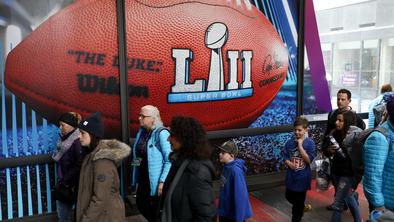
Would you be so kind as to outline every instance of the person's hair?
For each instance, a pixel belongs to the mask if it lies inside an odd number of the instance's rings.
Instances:
[[[75,117],[78,121],[78,125],[81,121],[82,119],[82,117],[79,113],[75,112],[67,112],[69,113]]]
[[[338,115],[342,115],[344,120],[344,125],[342,131],[341,129],[341,134],[343,138],[347,135],[346,134],[350,128],[351,125],[356,125],[356,114],[352,111],[351,110],[347,111],[339,112]]]
[[[203,127],[200,122],[195,119],[191,117],[177,116],[172,119],[170,129],[172,136],[179,140],[182,146],[179,152],[189,158],[194,159],[210,159],[212,154],[213,148],[210,146],[205,129]]]
[[[154,128],[156,127],[163,126],[163,123],[161,119],[160,112],[157,107],[156,107],[152,105],[146,105],[142,107],[141,110],[143,109],[147,111],[150,116],[154,119],[154,123],[153,124]]]
[[[88,133],[90,137],[90,143],[88,147],[88,151],[90,152],[94,150],[97,146],[101,140],[101,139],[89,133]]]
[[[393,90],[391,84],[385,84],[381,86],[381,92],[380,90],[381,93],[392,92]]]
[[[339,91],[338,89],[337,95],[341,93],[346,94],[347,94],[348,99],[350,100],[351,98],[351,92],[349,90],[345,89],[340,89]]]
[[[301,126],[305,129],[307,129],[308,125],[308,120],[305,118],[300,116],[296,118],[293,124],[293,127]]]

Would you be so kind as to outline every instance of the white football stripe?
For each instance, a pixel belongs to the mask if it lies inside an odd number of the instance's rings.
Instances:
[[[296,47],[298,43],[297,39],[298,37],[298,32],[297,32],[292,15],[289,7],[288,2],[287,0],[282,0],[283,5],[285,10],[286,15],[288,19],[290,28],[291,30],[292,36],[294,40]]]
[[[244,1],[246,5],[248,10],[251,10],[252,9],[252,5],[249,0],[244,0]]]

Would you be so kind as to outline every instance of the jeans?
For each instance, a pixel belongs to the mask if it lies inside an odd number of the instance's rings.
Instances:
[[[57,206],[57,213],[59,221],[60,222],[73,222],[74,220],[74,205],[72,204],[65,203],[61,201],[57,200],[56,202]]]
[[[355,197],[355,193],[352,189],[353,183],[353,179],[352,177],[342,176],[333,175],[333,179],[337,182],[335,182],[336,186],[336,191],[334,204],[332,206],[333,210],[334,210],[332,215],[331,222],[340,222],[341,218],[342,212],[346,204],[349,208],[353,217],[355,222],[360,222],[362,221],[359,207]]]

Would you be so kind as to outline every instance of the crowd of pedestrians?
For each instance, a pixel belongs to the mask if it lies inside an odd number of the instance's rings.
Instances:
[[[246,141],[229,140],[214,149],[210,144],[203,126],[193,117],[175,116],[168,127],[163,126],[158,108],[149,104],[141,108],[138,118],[140,125],[133,147],[119,141],[104,139],[104,126],[99,113],[95,113],[83,120],[79,114],[72,112],[63,113],[58,122],[61,134],[53,158],[57,163],[58,180],[55,187],[58,221],[125,221],[125,208],[120,192],[120,181],[117,169],[124,159],[131,154],[133,171],[132,185],[136,187],[136,203],[141,214],[149,221],[222,221],[243,221],[253,215],[245,179],[247,168],[243,159],[247,159],[249,170],[261,173],[261,163],[270,164],[267,160],[282,156],[287,172],[285,197],[292,206],[292,222],[300,222],[303,216],[307,191],[311,189],[311,170],[310,166],[317,155],[317,151],[313,135],[308,135],[308,121],[302,117],[297,117],[294,122],[292,135],[274,135],[279,146],[283,146],[283,152],[265,152],[263,148],[258,150],[246,149],[239,156],[238,142],[242,147],[253,146]],[[331,163],[331,178],[335,189],[334,202],[326,208],[333,211],[331,222],[339,222],[343,211],[349,208],[356,222],[362,221],[356,189],[361,180],[354,173],[351,156],[353,145],[366,125],[350,107],[351,92],[342,88],[337,94],[337,104],[338,108],[329,113],[321,150]],[[378,127],[383,129],[374,131],[366,139],[363,149],[363,157],[365,168],[363,183],[366,197],[370,206],[370,221],[393,221],[394,199],[394,153],[392,149],[394,145],[394,94],[388,94],[383,96],[387,109]],[[219,201],[216,205],[212,181],[218,177],[211,159],[215,150],[219,155],[219,162],[224,165],[220,177]],[[283,168],[275,160],[269,168]],[[265,137],[267,144],[270,138]]]

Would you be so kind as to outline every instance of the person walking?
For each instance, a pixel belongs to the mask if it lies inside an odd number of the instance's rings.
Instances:
[[[252,217],[252,210],[251,205],[249,200],[249,196],[245,179],[246,168],[243,160],[236,158],[238,152],[238,148],[236,144],[232,141],[225,141],[222,145],[218,147],[220,151],[219,156],[219,161],[224,164],[223,170],[220,179],[220,188],[219,201],[218,214],[220,222],[238,222],[245,221],[245,219]]]
[[[73,222],[75,219],[75,214],[74,207],[75,207],[78,190],[78,182],[81,164],[83,158],[83,154],[81,151],[81,144],[79,138],[80,131],[76,128],[81,120],[81,115],[74,112],[68,112],[61,115],[58,121],[60,132],[60,136],[57,142],[57,148],[52,156],[53,160],[57,162],[57,174],[58,176],[54,191],[54,196],[56,200],[57,214],[59,222]]]
[[[285,197],[292,205],[292,222],[300,222],[302,218],[305,208],[305,202],[307,191],[311,189],[311,179],[312,181],[310,164],[316,156],[316,150],[314,141],[307,136],[308,130],[308,121],[302,117],[297,117],[293,123],[294,137],[288,140],[285,145],[284,156],[285,164],[288,166],[285,183],[286,187]]]
[[[77,222],[123,222],[126,220],[125,215],[125,209],[122,197],[120,195],[120,182],[117,168],[119,167],[123,159],[130,154],[131,148],[126,144],[116,140],[103,140],[104,132],[104,126],[102,122],[100,113],[95,113],[83,121],[77,126],[80,130],[80,141],[83,148],[88,152],[83,161],[80,174],[79,187],[76,212]]]
[[[133,146],[133,159],[132,163],[133,167],[133,177],[132,184],[137,186],[136,202],[139,212],[150,222],[154,222],[157,215],[154,213],[158,211],[159,198],[161,197],[164,182],[170,169],[171,163],[168,158],[171,151],[171,146],[167,139],[170,134],[168,130],[163,125],[158,108],[151,105],[147,105],[141,108],[139,115],[140,128],[137,134],[135,142]]]
[[[390,94],[387,100],[386,108],[387,107],[388,120],[378,127],[387,135],[383,135],[381,132],[377,131],[372,132],[366,140],[364,146],[364,152],[363,156],[364,162],[364,175],[363,184],[364,194],[374,210],[370,213],[370,221],[374,222],[381,221],[394,221],[394,161],[394,94]]]
[[[353,111],[344,111],[337,114],[336,128],[332,130],[328,137],[329,137],[330,144],[323,148],[327,156],[332,156],[332,162],[331,171],[336,193],[335,192],[334,202],[331,206],[333,212],[331,222],[341,222],[342,212],[345,208],[346,205],[350,210],[355,222],[360,222],[362,221],[357,199],[358,195],[355,191],[357,184],[352,167],[352,162],[350,158],[350,150],[352,145],[361,129],[355,126],[356,117]]]
[[[160,221],[164,222],[215,221],[216,217],[215,195],[212,185],[215,169],[211,161],[212,147],[209,145],[206,133],[203,127],[195,118],[179,116],[173,118],[171,122],[171,131],[168,139],[171,144],[173,152],[170,157],[172,164],[170,171],[164,184],[162,200],[160,204]]]

